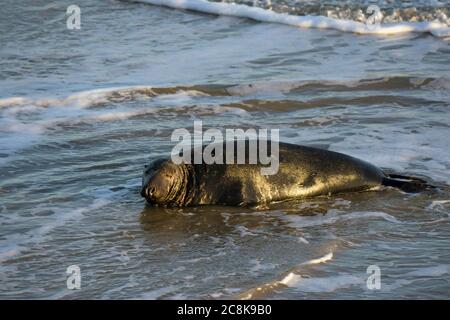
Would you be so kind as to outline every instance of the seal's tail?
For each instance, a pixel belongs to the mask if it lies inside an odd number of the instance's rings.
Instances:
[[[435,187],[429,184],[424,180],[415,177],[405,176],[394,174],[386,174],[386,178],[383,178],[382,185],[387,186],[395,187],[405,192],[411,193],[415,193],[423,191],[428,190],[434,189]]]

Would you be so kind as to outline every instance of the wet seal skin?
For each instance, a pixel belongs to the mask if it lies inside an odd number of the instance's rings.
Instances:
[[[141,194],[147,201],[151,205],[181,207],[188,206],[209,205],[249,206],[292,199],[298,199],[316,196],[366,190],[379,186],[387,186],[394,187],[406,192],[419,192],[433,187],[423,180],[416,178],[386,173],[374,165],[356,158],[343,154],[316,148],[279,142],[279,168],[277,173],[272,175],[262,175],[260,169],[264,165],[258,164],[248,164],[248,156],[249,142],[246,141],[245,164],[211,164],[202,163],[198,164],[176,164],[170,159],[159,159],[146,166],[143,176]]]

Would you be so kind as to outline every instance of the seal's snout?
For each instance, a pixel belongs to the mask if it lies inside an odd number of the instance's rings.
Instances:
[[[144,187],[142,188],[140,193],[142,197],[150,198],[154,195],[155,191],[155,188],[153,187]]]
[[[146,195],[148,198],[152,198],[155,193],[155,188],[153,187],[150,187],[146,188]]]

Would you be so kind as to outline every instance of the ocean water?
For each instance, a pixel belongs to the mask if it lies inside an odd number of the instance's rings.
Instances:
[[[450,41],[449,1],[305,1],[283,0],[261,1],[209,2],[201,0],[93,1],[4,0],[0,12],[0,297],[8,299],[175,299],[186,298],[209,299],[242,298],[285,299],[398,299],[450,299],[450,169]],[[257,209],[210,206],[178,209],[146,207],[139,193],[143,166],[153,159],[168,155],[174,143],[169,140],[173,129],[185,127],[191,131],[195,120],[202,120],[205,128],[279,128],[281,141],[314,146],[357,156],[389,171],[421,177],[439,187],[434,191],[411,195],[389,188],[275,204]],[[68,30],[66,24],[66,8],[73,3],[81,7],[81,30]],[[81,290],[68,290],[66,268],[77,264],[81,271]],[[370,290],[367,285],[369,265],[380,268],[381,289]],[[369,23],[366,8],[375,3],[380,8],[379,25]]]

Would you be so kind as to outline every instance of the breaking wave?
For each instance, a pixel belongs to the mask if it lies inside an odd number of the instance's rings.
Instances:
[[[450,31],[448,13],[448,8],[440,6],[436,8],[417,9],[416,7],[395,9],[386,9],[378,11],[369,11],[370,15],[366,17],[362,5],[358,6],[347,5],[339,6],[322,4],[318,6],[302,5],[295,1],[282,1],[278,2],[256,1],[255,5],[261,2],[265,3],[264,7],[249,5],[249,1],[229,2],[215,2],[203,0],[136,0],[134,1],[178,9],[182,9],[217,15],[232,16],[251,19],[256,21],[282,24],[305,28],[311,28],[330,29],[361,34],[393,35],[412,32],[429,33],[438,37],[450,37]]]
[[[12,97],[0,99],[0,108],[23,106],[43,107],[60,106],[71,106],[79,108],[87,108],[102,105],[102,104],[144,99],[162,96],[167,96],[171,98],[175,95],[188,97],[209,96],[249,96],[261,93],[285,93],[301,91],[322,91],[373,90],[419,89],[440,90],[450,90],[450,78],[442,77],[435,78],[398,76],[399,77],[389,77],[365,79],[339,81],[327,80],[278,81],[266,82],[260,82],[245,84],[201,85],[168,87],[136,86],[113,88],[104,88],[77,92],[63,98],[46,98],[34,99],[26,97]]]

